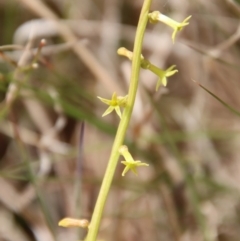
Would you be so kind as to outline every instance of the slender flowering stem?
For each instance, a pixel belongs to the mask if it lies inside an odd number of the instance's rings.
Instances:
[[[138,84],[139,75],[141,62],[141,54],[143,39],[146,27],[148,20],[148,15],[150,7],[152,0],[144,0],[139,21],[135,38],[132,64],[132,68],[130,84],[127,102],[120,122],[114,142],[108,164],[99,194],[90,224],[88,233],[85,241],[96,241],[102,215],[106,201],[110,188],[115,171],[118,161],[120,153],[118,151],[124,140],[131,116],[135,100]]]

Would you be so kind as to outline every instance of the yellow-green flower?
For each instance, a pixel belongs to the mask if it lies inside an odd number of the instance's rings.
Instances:
[[[105,116],[112,112],[114,109],[120,118],[121,120],[121,107],[125,107],[126,105],[128,95],[127,97],[127,95],[123,97],[121,96],[116,96],[118,95],[114,92],[112,96],[112,99],[110,100],[99,97],[98,98],[104,103],[108,105],[109,105],[108,109],[104,112],[102,116],[104,117]]]
[[[123,176],[130,170],[136,175],[137,175],[137,167],[142,166],[149,166],[149,165],[138,160],[134,160],[130,153],[129,152],[127,146],[123,145],[124,146],[121,146],[119,150],[120,154],[124,156],[125,160],[120,162],[125,165],[125,167],[122,173],[122,177]]]
[[[157,67],[147,60],[141,55],[141,68],[150,70],[152,72],[158,76],[159,78],[156,87],[156,92],[162,84],[164,86],[166,87],[167,83],[167,77],[169,77],[173,75],[179,71],[177,69],[173,69],[177,66],[175,65],[173,65],[166,70],[163,70]],[[126,57],[132,60],[133,54],[132,52],[123,47],[120,47],[117,52],[118,54]]]
[[[173,28],[172,38],[173,42],[174,43],[177,32],[181,31],[183,28],[184,27],[190,23],[188,21],[191,17],[191,15],[189,16],[181,22],[178,22],[170,18],[163,14],[158,11],[154,11],[154,12],[148,14],[149,18],[149,21],[152,23],[162,22],[166,24],[172,28]]]
[[[167,77],[169,77],[173,75],[179,71],[177,69],[173,69],[177,66],[175,65],[170,66],[167,70],[163,70],[153,65],[150,65],[148,69],[154,73],[159,77],[158,82],[157,80],[156,91],[157,91],[161,85],[166,86],[167,84]]]

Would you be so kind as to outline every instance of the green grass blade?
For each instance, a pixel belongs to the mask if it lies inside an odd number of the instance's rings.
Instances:
[[[194,80],[192,80],[208,93],[217,100],[230,111],[235,114],[235,115],[240,116],[240,112],[228,104],[217,96],[212,92],[198,82]]]

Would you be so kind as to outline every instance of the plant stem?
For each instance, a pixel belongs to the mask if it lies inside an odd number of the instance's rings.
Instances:
[[[90,224],[88,233],[85,241],[96,241],[102,215],[106,201],[112,182],[112,181],[118,161],[119,157],[119,148],[122,144],[125,138],[125,135],[128,127],[132,112],[135,100],[138,85],[139,73],[140,71],[141,55],[143,39],[146,27],[148,20],[148,15],[150,7],[152,0],[144,0],[143,6],[141,12],[139,20],[135,38],[133,56],[131,77],[127,105],[125,109],[116,134],[108,164],[102,184]]]

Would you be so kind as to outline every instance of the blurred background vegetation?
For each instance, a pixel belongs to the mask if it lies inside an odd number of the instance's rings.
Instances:
[[[109,0],[0,0],[0,132],[0,241],[29,241],[78,240],[83,238],[85,233],[76,229],[66,229],[58,227],[58,221],[65,216],[90,219],[107,163],[119,119],[115,114],[102,118],[105,107],[96,97],[110,98],[114,91],[124,96],[128,88],[131,65],[129,61],[117,55],[116,50],[123,46],[132,50],[137,23],[143,1]],[[157,66],[164,68],[176,63],[179,72],[169,79],[168,87],[155,92],[156,76],[145,70],[141,71],[138,94],[126,141],[134,157],[150,164],[148,168],[139,169],[138,177],[128,173],[124,178],[120,175],[124,167],[119,163],[105,211],[98,239],[109,241],[193,241],[240,241],[240,235],[240,123],[239,119],[240,101],[240,71],[240,3],[236,0],[153,0],[152,10],[157,10],[179,21],[192,14],[191,24],[178,34],[174,46],[171,40],[171,29],[163,25],[148,25],[143,46],[143,55]]]

